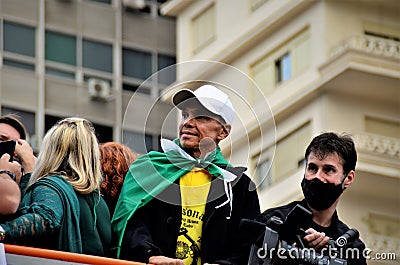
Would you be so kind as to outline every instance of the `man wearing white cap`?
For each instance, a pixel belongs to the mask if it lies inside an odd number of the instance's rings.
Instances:
[[[182,89],[173,96],[173,102],[182,112],[179,128],[179,137],[173,141],[162,139],[161,144],[164,152],[151,152],[137,159],[131,166],[125,180],[112,222],[116,238],[117,256],[121,258],[153,264],[182,264],[189,265],[212,264],[246,264],[250,247],[239,232],[239,225],[241,218],[252,219],[260,212],[258,197],[251,180],[243,173],[246,169],[241,167],[234,167],[227,162],[221,153],[218,143],[229,135],[235,114],[233,107],[227,95],[212,85],[204,85],[194,91]]]

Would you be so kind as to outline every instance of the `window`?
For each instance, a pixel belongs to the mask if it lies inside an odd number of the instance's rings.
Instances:
[[[112,73],[112,46],[108,44],[101,43],[87,40],[83,40],[83,67],[89,68],[93,69],[107,72]]]
[[[31,71],[34,71],[35,69],[34,65],[28,63],[24,63],[18,62],[12,60],[4,59],[3,62],[3,64],[9,66],[14,67]]]
[[[250,66],[252,76],[255,82],[266,96],[268,96],[273,93],[277,85],[279,85],[308,69],[311,62],[311,45],[309,31],[306,29],[286,41],[282,46],[268,54],[263,56],[251,65]]]
[[[304,168],[304,153],[311,136],[311,131],[309,122],[293,131],[288,135],[277,141],[275,149],[272,147],[263,152],[258,158],[257,156],[255,175],[255,182],[259,189],[265,188],[286,178],[298,171],[300,169]]]
[[[144,154],[152,150],[154,150],[158,151],[159,147],[158,140],[158,136],[147,134],[129,131],[124,130],[123,133],[123,143],[130,147],[133,151],[140,154]]]
[[[45,38],[45,56],[46,60],[72,65],[76,66],[77,62],[76,61],[76,55],[77,51],[76,44],[76,38],[73,36],[63,34],[49,31],[46,31]]]
[[[196,53],[202,49],[213,41],[214,41],[216,32],[215,31],[215,7],[216,6],[212,5],[198,15],[192,19],[192,30],[193,48],[193,52]]]
[[[35,67],[35,29],[36,28],[12,22],[4,21],[3,42],[3,48],[6,53],[4,55],[4,65],[15,67],[27,70],[34,71]]]
[[[400,40],[400,28],[395,26],[384,23],[375,23],[371,21],[365,21],[363,24],[364,29],[364,33],[365,35],[383,39],[395,41],[399,42]]]
[[[75,79],[76,66],[83,66],[87,70],[95,70],[110,73],[113,71],[113,58],[112,45],[85,39],[82,42],[82,50],[78,51],[77,38],[74,36],[64,34],[50,31],[46,31],[45,40],[46,74],[53,75],[70,79]],[[82,62],[77,60],[77,54],[82,54]]]
[[[256,168],[255,173],[255,177],[254,182],[259,190],[261,190],[271,185],[273,182],[272,176],[271,159],[266,159],[265,161],[259,162]]]
[[[123,51],[123,75],[129,77],[138,78],[143,80],[148,78],[152,73],[152,66],[151,53],[147,52],[124,48]]]
[[[45,115],[45,133],[53,127],[51,126],[54,126],[58,121],[64,119],[62,118],[67,118],[65,117],[60,117],[48,115]]]
[[[170,56],[161,54],[158,54],[158,68],[157,68],[159,72],[158,78],[158,82],[167,85],[172,84],[176,79],[176,66],[174,66],[176,62],[176,58],[174,56]]]
[[[305,164],[303,162],[304,158],[304,154],[308,143],[311,136],[311,132],[309,124],[307,124],[297,129],[284,138],[279,140],[276,145],[276,149],[273,164],[273,176],[274,182],[279,181],[287,177],[295,172]]]
[[[64,34],[50,31],[46,31],[45,36],[45,48],[46,70],[46,75],[52,75],[61,77],[69,79],[75,79],[75,67],[77,64],[77,50],[76,37],[74,36]]]
[[[392,35],[381,33],[369,31],[365,31],[365,35],[374,37],[381,38],[389,40],[397,41],[398,42],[400,41],[400,37],[393,35]]]
[[[366,132],[379,135],[388,136],[386,137],[400,138],[400,122],[398,121],[394,121],[386,120],[378,118],[370,117],[366,117],[365,120],[365,126]]]
[[[162,70],[163,68],[167,67],[176,63],[176,59],[175,56],[171,56],[160,54],[158,54],[158,70]]]
[[[151,91],[152,89],[143,85],[136,84],[132,84],[128,82],[124,82],[123,85],[123,90],[132,91],[132,92],[136,92],[136,91],[142,94],[149,95],[151,95]],[[139,88],[140,86],[140,90]]]
[[[64,71],[56,69],[54,69],[50,67],[46,67],[46,75],[50,75],[57,76],[69,79],[73,79],[75,78],[75,74],[72,72]]]
[[[148,87],[146,88],[142,86],[138,89],[142,82],[146,79],[152,75],[152,54],[149,52],[140,51],[126,48],[123,48],[123,73],[124,79],[123,86],[123,90],[127,90],[136,92],[137,91],[143,94],[150,95],[152,90]]]
[[[263,91],[264,95],[270,95],[274,90],[275,85],[274,78],[274,67],[269,57],[267,57],[258,62],[251,67],[253,78],[255,82],[260,88]]]
[[[99,143],[110,142],[108,141],[113,141],[113,131],[112,127],[102,125],[94,123],[92,123]],[[67,117],[60,117],[49,115],[45,115],[45,132],[46,132],[50,129],[59,121]]]
[[[99,143],[103,143],[113,141],[113,128],[109,126],[102,125],[95,123],[93,123],[93,126],[95,130],[95,133],[98,139]]]
[[[22,55],[30,56],[31,57],[35,57],[35,29],[32,27],[5,21],[4,24],[4,50]]]
[[[280,83],[287,80],[291,77],[291,57],[289,53],[286,54],[279,58],[275,61],[275,81],[276,83]]]
[[[400,28],[394,25],[391,25],[387,23],[381,23],[385,21],[380,21],[376,23],[371,20],[367,20],[363,22],[364,33],[365,35],[395,41],[400,41]]]

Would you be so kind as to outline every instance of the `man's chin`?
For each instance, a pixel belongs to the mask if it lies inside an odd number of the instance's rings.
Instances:
[[[196,143],[192,140],[188,139],[185,137],[181,137],[180,140],[180,142],[183,148],[188,149],[192,149],[196,147]],[[197,145],[198,147],[198,144]]]

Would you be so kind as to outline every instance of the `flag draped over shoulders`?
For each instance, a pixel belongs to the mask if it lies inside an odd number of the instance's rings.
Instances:
[[[173,141],[162,139],[161,143],[164,153],[160,152],[152,151],[138,158],[132,163],[126,176],[112,220],[112,226],[114,234],[117,239],[117,258],[120,253],[120,248],[127,223],[137,209],[145,205],[162,192],[179,178],[199,165],[207,170],[212,176],[221,178],[227,181],[232,181],[237,176],[221,168],[220,166],[225,167],[230,165],[223,156],[219,147],[206,155],[205,158],[194,158],[187,154],[181,147],[178,138]]]

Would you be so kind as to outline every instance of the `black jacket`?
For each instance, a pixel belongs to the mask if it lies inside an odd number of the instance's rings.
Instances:
[[[244,242],[244,237],[239,229],[239,224],[242,218],[253,219],[260,214],[259,200],[254,184],[244,172],[245,168],[225,168],[239,177],[232,182],[233,200],[231,218],[227,219],[230,214],[230,204],[228,203],[218,209],[214,208],[228,200],[224,190],[224,184],[222,180],[217,178],[212,180],[203,219],[203,224],[201,250],[201,257],[202,263],[234,264],[242,265],[247,263],[250,246],[250,242]],[[180,228],[182,215],[182,208],[180,204],[180,190],[179,185],[171,185],[159,197],[152,200],[145,206],[137,210],[128,222],[122,242],[121,253],[121,258],[147,263],[150,256],[161,255],[173,258],[175,257],[178,233]]]
[[[330,227],[324,227],[320,226],[312,221],[311,215],[310,218],[298,218],[296,224],[292,223],[291,227],[287,227],[282,231],[280,233],[280,240],[283,240],[292,245],[296,240],[293,227],[301,228],[305,230],[312,228],[319,232],[323,232],[329,237],[334,240],[335,240],[341,236],[350,229],[349,227],[341,221],[339,219],[336,211],[335,211]],[[309,210],[310,210],[305,200],[300,201],[294,201],[286,205],[274,208],[269,209],[267,210],[256,218],[257,221],[267,224],[268,220],[273,216],[279,217],[282,221],[286,221],[285,220],[291,210],[298,204]],[[363,251],[365,247],[364,243],[360,239],[356,239],[356,240],[348,245],[347,248],[358,249],[357,251],[359,254],[359,258],[353,258],[349,255],[351,257],[346,259],[350,265],[366,265],[366,260],[363,255]],[[291,231],[288,233],[284,232]]]

